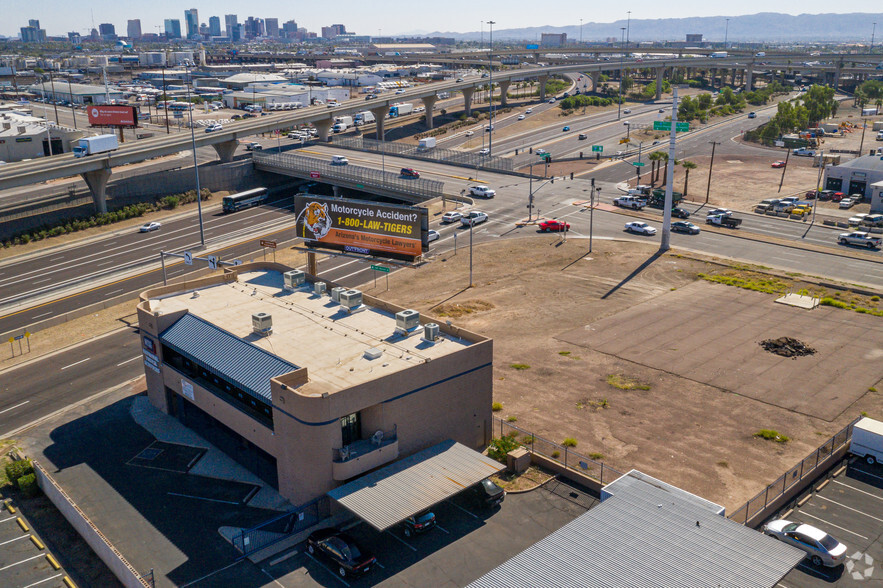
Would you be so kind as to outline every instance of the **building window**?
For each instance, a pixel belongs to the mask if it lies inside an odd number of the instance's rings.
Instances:
[[[346,446],[360,439],[361,439],[361,422],[360,413],[354,413],[340,418],[342,435],[342,445]]]

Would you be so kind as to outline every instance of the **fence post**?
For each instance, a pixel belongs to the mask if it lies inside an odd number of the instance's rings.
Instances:
[[[816,455],[816,463],[814,469],[818,467],[820,454],[820,448],[817,448]]]
[[[831,448],[830,452],[832,456],[833,455],[835,446],[836,438],[836,436],[833,436],[831,440]]]
[[[769,487],[768,485],[765,492],[765,498],[764,507],[766,507],[768,503],[768,499]],[[746,512],[746,516],[747,518],[747,514]]]
[[[530,434],[531,438],[531,452],[533,455],[534,451],[535,435],[531,432]]]
[[[803,475],[804,463],[805,459],[801,461],[800,471],[799,480],[802,480]]]
[[[603,489],[604,465],[602,461],[601,465],[600,476],[600,483]]]
[[[500,421],[500,426],[501,424],[500,431],[500,437],[502,440],[503,436],[503,422],[501,418]]]
[[[780,494],[784,494],[787,486],[788,476],[787,472],[783,477],[783,486],[782,493]]]

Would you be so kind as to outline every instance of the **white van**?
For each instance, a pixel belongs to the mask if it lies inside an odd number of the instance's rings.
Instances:
[[[332,156],[331,164],[334,165],[348,165],[348,159],[344,156],[334,155],[336,156]]]

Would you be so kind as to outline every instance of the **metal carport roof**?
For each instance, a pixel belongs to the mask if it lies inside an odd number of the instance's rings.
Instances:
[[[337,488],[326,494],[381,532],[412,515],[430,507],[456,494],[505,468],[503,464],[452,440],[447,440],[373,472]]]
[[[652,587],[669,588],[766,588],[774,586],[806,556],[804,552],[717,514],[715,506],[672,486],[633,470],[604,488],[610,496],[597,506],[470,584],[468,588],[568,588],[576,586],[590,586],[594,588]]]

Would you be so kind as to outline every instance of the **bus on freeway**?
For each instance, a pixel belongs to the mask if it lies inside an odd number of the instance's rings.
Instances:
[[[268,198],[268,193],[267,188],[262,187],[249,190],[228,196],[224,197],[222,203],[222,208],[225,213],[234,212],[246,208],[259,205],[265,202]]]

